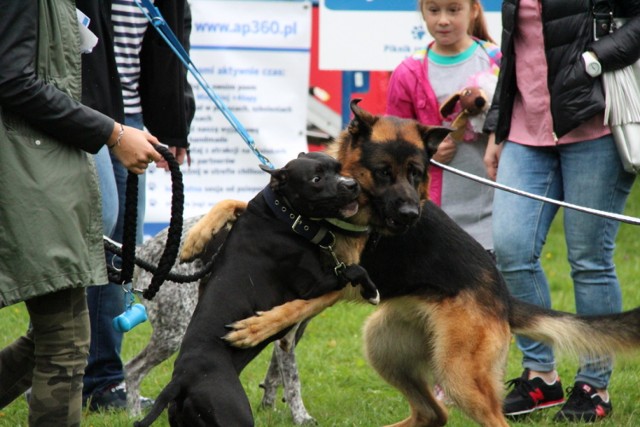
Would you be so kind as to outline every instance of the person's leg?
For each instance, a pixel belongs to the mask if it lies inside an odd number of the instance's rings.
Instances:
[[[510,292],[519,299],[547,308],[551,306],[549,286],[540,262],[540,256],[551,223],[558,209],[555,205],[548,204],[508,192],[497,190],[494,197],[493,228],[495,253],[498,267],[504,277]],[[559,169],[559,159],[555,150],[529,147],[515,143],[505,142],[500,161],[497,179],[499,183],[532,193],[553,198],[562,198],[562,180]],[[516,339],[518,346],[523,353],[523,367],[534,371],[549,372],[555,369],[554,355],[550,347],[519,335]]]
[[[123,369],[123,364],[119,354],[122,340],[122,334],[116,332],[112,325],[113,318],[122,313],[125,308],[124,292],[121,285],[111,284],[100,286],[90,287],[87,291],[91,328],[91,347],[84,382],[84,388],[83,392],[85,403],[89,397],[104,390],[108,387],[117,385],[124,380]],[[94,405],[98,403],[94,401]]]
[[[91,342],[89,358],[84,378],[83,397],[84,403],[96,391],[114,383],[119,383],[122,369],[122,364],[119,360],[113,361],[111,354],[114,343],[109,339],[113,312],[122,312],[124,305],[122,286],[110,284],[102,286],[94,286],[87,288],[87,298],[91,327]],[[113,239],[118,218],[119,204],[118,193],[110,153],[105,145],[94,157],[99,178],[102,202],[103,234]],[[105,262],[110,263],[112,258],[108,253]]]
[[[34,298],[26,302],[33,330],[34,356],[35,362],[33,372],[31,397],[29,401],[29,426],[80,426],[82,415],[82,379],[89,351],[90,329],[85,291],[83,287],[59,291]]]
[[[621,292],[613,260],[616,235],[619,228],[619,222],[598,216],[567,209],[564,215],[564,224],[571,274],[573,280],[577,313],[588,315],[608,314],[620,312],[622,308]],[[624,172],[613,139],[606,137],[564,146],[560,149],[566,201],[575,204],[609,212],[622,213],[636,175]],[[612,372],[612,360],[606,356],[598,358],[582,358],[581,367],[575,380],[585,382],[599,389],[606,389]]]
[[[0,409],[8,405],[27,390],[31,387],[34,364],[34,351],[33,332],[31,326],[26,334],[4,348],[0,352]]]
[[[112,319],[125,312],[126,304],[123,286],[114,284],[97,287],[90,292],[89,299],[92,330],[92,338],[91,349],[85,380],[85,400],[91,397],[91,408],[96,409],[100,407],[124,407],[126,403],[126,396],[124,390],[115,387],[124,381],[124,366],[120,355],[123,338],[123,333],[116,331],[112,325]],[[122,243],[123,239],[126,193],[126,187],[128,171],[115,157],[111,155],[112,169],[112,175],[115,181],[117,193],[117,219],[114,231],[111,237],[118,243]],[[146,181],[144,175],[138,175],[138,192],[136,244],[142,243],[143,235],[145,192]],[[142,129],[142,115],[126,115],[125,121],[126,125]],[[121,261],[119,257],[107,254],[107,263],[117,268],[121,268]]]

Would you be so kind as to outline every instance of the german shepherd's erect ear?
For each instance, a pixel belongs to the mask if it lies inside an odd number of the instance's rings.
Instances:
[[[439,145],[446,136],[454,130],[446,127],[438,126],[426,126],[418,123],[417,127],[426,149],[429,159],[434,155]]]
[[[358,104],[361,100],[356,98],[350,102],[350,107],[354,117],[348,125],[348,131],[351,136],[351,141],[352,145],[356,145],[360,139],[366,140],[370,139],[375,123],[379,120],[379,116],[375,116],[359,107]],[[430,159],[434,155],[440,142],[454,129],[440,126],[428,126],[420,124],[416,122],[416,126],[424,145],[425,149]]]
[[[362,99],[353,99],[350,103],[350,108],[354,115],[354,117],[348,125],[348,131],[351,135],[352,144],[358,141],[360,136],[365,139],[369,139],[371,135],[373,126],[378,119],[379,118],[362,109],[357,105]]]

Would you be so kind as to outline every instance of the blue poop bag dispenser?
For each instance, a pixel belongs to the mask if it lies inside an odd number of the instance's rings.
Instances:
[[[133,293],[125,287],[125,299],[128,299],[125,311],[121,314],[113,319],[112,323],[115,330],[123,333],[129,331],[139,324],[147,320],[146,308],[141,303],[133,304],[134,300]]]

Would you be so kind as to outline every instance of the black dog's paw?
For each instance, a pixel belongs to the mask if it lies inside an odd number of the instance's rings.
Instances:
[[[371,304],[374,305],[378,305],[380,301],[380,295],[377,289],[368,289],[364,287],[362,287],[361,294],[361,296]]]
[[[342,273],[343,278],[349,282],[354,286],[361,285],[361,296],[371,304],[374,305],[378,305],[380,301],[380,296],[377,288],[370,278],[366,270],[361,265],[352,264],[345,268]]]

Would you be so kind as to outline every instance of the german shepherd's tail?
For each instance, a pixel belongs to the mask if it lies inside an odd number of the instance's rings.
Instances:
[[[148,427],[155,421],[169,404],[169,403],[177,398],[181,391],[181,386],[172,380],[162,391],[158,396],[154,404],[145,417],[140,421],[134,422],[134,427]]]
[[[510,298],[509,322],[512,332],[548,344],[559,350],[581,355],[608,355],[640,348],[640,308],[615,314],[587,316],[583,316],[546,309],[523,302],[514,298]]]

